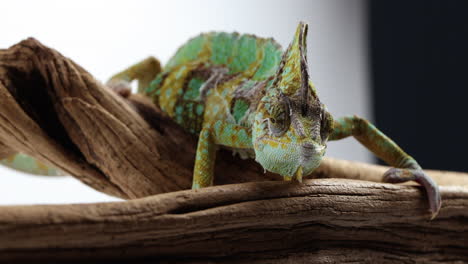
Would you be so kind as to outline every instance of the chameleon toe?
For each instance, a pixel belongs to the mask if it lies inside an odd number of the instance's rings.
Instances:
[[[414,173],[416,179],[414,180],[424,187],[429,202],[430,208],[431,214],[432,212],[431,219],[431,220],[435,218],[438,214],[440,210],[442,202],[438,185],[425,173],[421,170],[415,170]]]
[[[426,173],[420,169],[409,169],[391,168],[385,173],[383,177],[383,181],[389,183],[401,183],[409,181],[415,181],[421,185],[425,190],[431,213],[431,220],[435,218],[438,214],[440,210],[441,206],[441,198],[438,186]]]

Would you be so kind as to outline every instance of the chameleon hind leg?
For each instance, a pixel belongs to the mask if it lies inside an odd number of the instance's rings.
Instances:
[[[426,191],[432,215],[432,220],[438,213],[441,206],[441,199],[439,190],[437,184],[426,174],[415,160],[401,149],[398,145],[366,120],[356,116],[338,118],[334,123],[334,130],[330,136],[330,140],[338,140],[349,136],[353,136],[362,144],[387,163],[395,167],[388,170],[383,177],[384,182],[395,183],[400,183],[410,181],[415,181],[422,185]]]
[[[131,92],[130,82],[134,80],[138,80],[138,93],[143,93],[145,89],[149,86],[150,82],[155,78],[157,74],[161,72],[161,64],[155,57],[149,57],[112,76],[106,84],[117,93],[125,97],[129,96]]]

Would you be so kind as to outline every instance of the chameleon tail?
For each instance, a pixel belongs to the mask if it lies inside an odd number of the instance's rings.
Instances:
[[[40,161],[30,156],[21,153],[17,153],[9,156],[2,160],[0,160],[0,164],[19,171],[31,174],[39,175],[52,176],[62,176],[66,174],[60,170],[49,165],[47,165]]]

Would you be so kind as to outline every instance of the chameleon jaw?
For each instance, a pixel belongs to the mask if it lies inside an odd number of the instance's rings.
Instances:
[[[263,168],[271,172],[280,174],[287,180],[295,179],[301,182],[303,177],[309,174],[320,165],[326,147],[314,142],[303,143],[299,144],[289,143],[281,143],[274,139],[273,144],[267,139],[263,137],[255,142],[254,146],[255,154],[255,160],[262,165]]]

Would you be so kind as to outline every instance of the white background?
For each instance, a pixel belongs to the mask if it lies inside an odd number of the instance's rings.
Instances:
[[[323,101],[334,116],[357,114],[370,119],[370,95],[368,87],[368,72],[366,37],[366,12],[363,0],[349,0],[281,1],[277,0],[195,1],[92,1],[88,0],[68,1],[42,1],[5,1],[1,2],[2,15],[0,19],[0,48],[6,48],[27,37],[32,36],[80,64],[98,79],[104,81],[114,73],[150,55],[154,55],[164,63],[186,40],[204,31],[237,31],[241,33],[250,33],[265,37],[273,37],[285,48],[291,39],[300,19],[309,23],[308,57],[311,76]],[[58,177],[54,178],[31,176],[0,167],[0,204],[23,204],[109,201],[117,199],[97,192],[70,177]],[[327,155],[339,158],[372,162],[370,153],[352,139],[329,143]]]

